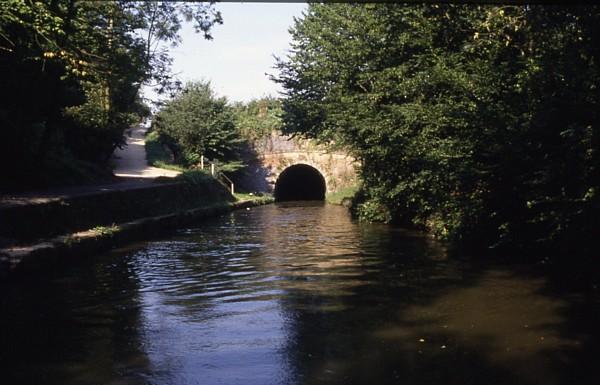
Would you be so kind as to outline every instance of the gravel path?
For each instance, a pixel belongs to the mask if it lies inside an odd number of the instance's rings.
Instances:
[[[150,178],[154,178],[162,176],[169,177],[173,177],[178,175],[179,171],[167,170],[149,166],[146,161],[145,144],[145,136],[147,129],[141,126],[130,129],[127,139],[127,145],[122,149],[116,149],[113,157],[115,166],[114,173],[117,177]]]

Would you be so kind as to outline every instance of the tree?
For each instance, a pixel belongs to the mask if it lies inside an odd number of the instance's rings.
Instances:
[[[163,90],[169,89],[173,83],[169,71],[170,60],[165,44],[178,44],[178,33],[184,20],[194,22],[195,28],[209,38],[212,25],[221,22],[221,17],[211,4],[192,4],[185,2],[151,2],[51,0],[40,1],[24,0],[8,0],[0,3],[0,87],[3,91],[0,97],[0,162],[11,165],[6,179],[16,186],[23,183],[42,184],[71,181],[85,169],[106,170],[108,160],[115,147],[123,143],[123,131],[139,119],[139,89],[142,84],[153,81]]]
[[[466,241],[484,246],[536,247],[540,245],[569,247],[593,237],[592,213],[598,211],[598,107],[599,35],[600,15],[598,6],[580,7],[367,4],[312,4],[291,30],[293,41],[291,56],[277,63],[280,72],[276,80],[285,87],[283,122],[285,132],[343,144],[361,161],[363,186],[356,212],[363,219],[406,223],[429,229],[441,237],[459,242]]]
[[[153,126],[166,143],[170,144],[177,161],[190,165],[197,164],[200,160],[200,156],[225,161],[237,159],[240,146],[243,142],[235,125],[232,111],[224,97],[217,97],[208,82],[190,82],[171,100],[166,104],[156,116]]]
[[[233,112],[235,117],[235,121],[242,137],[251,142],[258,140],[265,137],[270,136],[272,132],[280,131],[282,129],[281,112],[282,114],[281,100],[271,97],[265,97],[267,98],[255,99],[245,103],[238,102],[233,105]]]
[[[168,50],[181,42],[179,32],[184,21],[192,24],[196,33],[202,33],[205,39],[212,40],[211,30],[215,24],[222,24],[222,14],[213,7],[214,2],[206,3],[178,1],[136,1],[125,3],[126,9],[132,16],[132,25],[138,30],[142,31],[139,35],[142,39],[144,50],[143,56],[146,70],[146,80],[151,81],[158,87],[159,94],[168,91],[173,91],[179,86],[179,82],[173,78],[170,69],[172,62]]]

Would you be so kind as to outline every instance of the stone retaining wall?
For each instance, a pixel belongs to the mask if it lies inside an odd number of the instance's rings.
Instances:
[[[166,214],[201,206],[207,206],[214,202],[230,202],[234,199],[227,190],[215,181],[209,181],[205,184],[174,183],[156,184],[142,187],[114,190],[58,199],[49,202],[0,208],[0,247],[26,243],[39,239],[88,229],[98,226],[107,226],[140,218]]]
[[[179,211],[164,215],[143,218],[113,226],[107,231],[88,230],[59,236],[30,245],[13,247],[0,250],[0,281],[18,277],[21,273],[41,272],[59,267],[74,258],[81,258],[95,254],[129,242],[148,239],[154,236],[165,234],[178,228],[192,224],[203,218],[211,217],[234,209],[247,208],[272,202],[272,198],[258,198],[250,201],[232,202],[223,202],[209,206]]]

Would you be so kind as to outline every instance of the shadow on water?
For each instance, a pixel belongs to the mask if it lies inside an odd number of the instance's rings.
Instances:
[[[345,208],[318,203],[286,202],[250,210],[235,212],[180,232],[177,236],[106,255],[94,262],[87,261],[37,285],[24,284],[3,288],[2,317],[2,361],[9,369],[0,382],[13,384],[42,383],[81,384],[367,384],[596,384],[600,378],[594,365],[598,352],[598,293],[572,289],[532,266],[509,266],[488,262],[473,262],[471,258],[449,258],[443,246],[417,233],[381,225],[358,225],[350,219]]]
[[[128,384],[141,384],[146,383],[139,375],[147,366],[147,360],[141,349],[142,343],[139,333],[140,313],[138,297],[138,281],[126,260],[115,259],[105,264],[78,265],[61,273],[48,272],[45,276],[22,277],[22,281],[1,285],[2,297],[0,301],[0,365],[3,369],[0,378],[0,383],[13,384],[112,384],[116,377]]]
[[[593,327],[598,308],[576,296],[565,297],[564,290],[549,290],[549,282],[533,270],[520,266],[505,267],[482,263],[474,264],[446,259],[444,249],[438,244],[416,234],[383,226],[359,227],[353,224],[339,226],[344,221],[312,214],[301,227],[294,226],[294,238],[303,241],[294,245],[280,243],[279,239],[288,239],[286,221],[270,228],[270,250],[284,249],[294,262],[287,265],[303,267],[293,275],[301,283],[296,285],[285,282],[286,296],[281,300],[290,315],[288,330],[293,331],[288,349],[289,361],[296,363],[300,383],[354,383],[455,384],[534,384],[597,383],[598,375],[593,364],[597,351],[597,333]],[[326,260],[318,259],[311,266],[311,259],[316,255],[328,256]],[[352,239],[361,239],[358,250],[353,250]],[[328,244],[329,237],[337,240]],[[310,222],[316,216],[318,223]],[[579,314],[573,317],[575,307]]]

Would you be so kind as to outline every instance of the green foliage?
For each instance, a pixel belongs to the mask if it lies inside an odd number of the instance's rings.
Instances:
[[[326,194],[326,202],[333,204],[342,204],[344,200],[349,199],[353,199],[358,191],[358,186],[351,186],[339,190],[335,192],[329,193]]]
[[[242,137],[251,142],[261,139],[270,135],[275,131],[280,131],[282,127],[281,115],[282,113],[281,100],[270,97],[252,100],[247,103],[236,103],[232,106],[235,119],[235,123]]]
[[[192,21],[198,31],[210,38],[209,32],[214,23],[221,23],[221,16],[211,5],[180,2],[148,2],[52,0],[37,1],[25,0],[7,0],[0,3],[0,102],[0,162],[13,165],[4,177],[16,188],[25,183],[43,184],[52,179],[67,180],[72,176],[63,175],[78,167],[60,168],[67,160],[73,163],[92,164],[98,169],[108,169],[108,159],[115,148],[123,143],[123,131],[150,113],[140,100],[138,92],[141,85],[150,82],[156,83],[162,91],[178,86],[171,79],[169,71],[171,61],[165,43],[175,45],[180,41],[178,33],[183,20]]]
[[[236,161],[232,161],[224,163],[216,163],[217,168],[219,172],[233,173],[246,167],[246,165],[243,160],[238,160]]]
[[[220,98],[215,95],[208,82],[193,82],[187,84],[185,88],[166,104],[156,116],[153,127],[170,144],[177,161],[189,166],[198,164],[202,155],[210,159],[231,160],[237,159],[242,142],[243,142],[235,125],[232,112],[225,98]]]
[[[312,4],[292,29],[293,49],[287,60],[279,60],[277,81],[283,85],[287,97],[283,106],[284,132],[344,144],[361,162],[362,202],[355,209],[364,220],[407,223],[426,228],[446,239],[479,243],[483,246],[570,248],[588,244],[597,223],[592,213],[598,211],[597,188],[600,180],[599,135],[600,13],[597,6],[573,7],[411,4]]]
[[[157,132],[151,131],[146,135],[145,142],[145,146],[146,158],[149,164],[155,167],[179,171],[183,171],[183,167],[174,163],[173,164],[172,154],[168,149],[164,141]]]
[[[245,201],[252,200],[258,197],[259,196],[252,194],[254,193],[235,193],[234,195],[236,199],[236,201]]]
[[[114,224],[110,225],[112,226],[97,226],[91,229],[92,231],[101,236],[113,236],[118,232],[121,230],[119,226]]]
[[[259,195],[251,193],[236,193],[234,194],[236,201],[252,201],[258,204],[265,204],[274,202],[274,200],[273,196],[268,194],[264,195]]]
[[[205,185],[214,182],[214,178],[210,174],[205,171],[197,169],[192,170],[186,170],[176,177],[176,179],[194,185]]]

